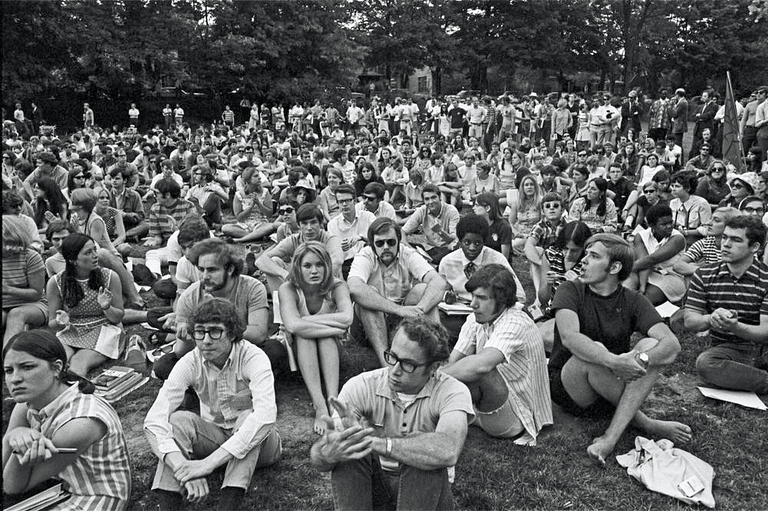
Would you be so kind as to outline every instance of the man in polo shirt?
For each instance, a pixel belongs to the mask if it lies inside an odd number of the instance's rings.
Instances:
[[[768,393],[768,266],[755,257],[766,239],[766,227],[757,216],[736,216],[727,221],[721,241],[722,261],[701,267],[694,272],[685,304],[684,319],[686,329],[693,331],[703,331],[709,329],[712,347],[701,354],[696,361],[697,372],[706,382],[728,389]]]
[[[634,254],[631,244],[616,234],[600,233],[587,240],[580,279],[561,283],[550,307],[555,315],[555,340],[549,367],[551,397],[563,410],[573,415],[611,419],[609,426],[587,449],[587,453],[596,464],[604,465],[627,426],[631,423],[655,437],[666,438],[679,445],[691,440],[691,428],[683,423],[652,419],[639,410],[664,367],[674,361],[680,350],[679,341],[662,319],[649,300],[638,292],[625,288],[621,284],[631,273],[634,261]],[[631,349],[630,340],[635,330],[645,335]]]
[[[323,229],[322,224],[324,217],[322,211],[316,206],[312,204],[303,204],[298,210],[296,216],[300,228],[300,232],[292,235],[283,240],[277,245],[262,253],[255,263],[259,270],[266,274],[269,292],[277,291],[288,276],[291,260],[296,249],[306,241],[317,241],[323,244],[328,251],[333,265],[334,276],[341,277],[341,268],[343,261],[343,252],[340,238],[332,235]]]
[[[383,352],[388,349],[388,324],[396,323],[401,318],[429,315],[434,320],[438,319],[436,305],[441,301],[446,289],[446,281],[413,249],[401,244],[401,230],[396,221],[386,217],[376,219],[368,230],[368,244],[354,258],[347,280],[352,298],[356,304],[355,315],[362,324],[366,335],[383,367],[387,367]]]
[[[363,201],[356,204],[356,208],[358,212],[367,210],[373,214],[376,218],[386,217],[394,220],[397,218],[395,210],[393,206],[384,200],[386,189],[384,185],[377,182],[366,184],[363,193]]]
[[[432,259],[435,264],[439,264],[441,259],[451,251],[457,240],[456,235],[456,226],[460,217],[458,210],[452,205],[443,203],[440,198],[440,191],[435,184],[428,184],[423,187],[422,196],[425,205],[419,206],[403,227],[403,232],[407,235],[416,233],[420,227],[426,240],[424,248]]]
[[[408,318],[402,322],[385,357],[386,367],[355,376],[344,385],[338,399],[330,398],[335,410],[333,421],[327,417],[328,427],[324,436],[311,447],[311,463],[321,471],[330,471],[336,510],[391,509],[453,509],[449,471],[456,463],[465,441],[468,425],[474,415],[468,387],[437,369],[448,358],[449,348],[444,331],[440,326],[424,318]]]
[[[539,430],[553,422],[545,355],[541,334],[532,319],[516,305],[518,280],[504,265],[491,264],[476,271],[466,284],[466,290],[472,294],[471,306],[473,311],[462,328],[459,338],[443,371],[468,385],[472,395],[476,417],[475,424],[491,436],[514,439],[517,445],[535,445]]]
[[[353,260],[356,254],[362,249],[366,242],[368,229],[376,218],[373,213],[365,210],[359,211],[355,208],[356,194],[353,185],[343,184],[338,186],[335,194],[341,213],[328,222],[327,230],[332,235],[338,237],[341,241],[341,247],[344,252],[344,262],[342,266],[342,276],[346,280]]]

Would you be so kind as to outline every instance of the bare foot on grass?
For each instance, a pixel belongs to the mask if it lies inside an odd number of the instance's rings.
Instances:
[[[671,421],[654,420],[652,428],[648,428],[648,432],[658,437],[656,440],[664,438],[671,440],[676,445],[682,445],[688,443],[692,438],[692,433],[691,428],[687,425],[679,422]]]
[[[328,416],[326,411],[324,412],[317,409],[313,425],[313,432],[320,436],[324,435],[328,426],[326,419]]]

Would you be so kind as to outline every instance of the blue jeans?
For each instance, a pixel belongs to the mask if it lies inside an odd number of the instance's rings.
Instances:
[[[742,343],[725,343],[714,346],[704,352],[697,358],[696,367],[699,374],[705,381],[726,389],[752,391],[759,393],[768,393],[768,371],[755,367],[755,360],[758,354],[758,349],[754,344],[747,342]]]
[[[451,489],[446,468],[428,471],[401,465],[399,474],[385,472],[380,466],[378,455],[372,454],[362,459],[339,463],[332,472],[332,481],[335,510],[367,510],[378,509],[401,510],[450,510],[454,508]]]

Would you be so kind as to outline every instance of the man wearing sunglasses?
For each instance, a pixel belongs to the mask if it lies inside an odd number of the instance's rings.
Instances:
[[[347,280],[352,298],[356,304],[355,313],[358,323],[362,323],[366,335],[378,357],[382,367],[387,367],[384,352],[388,349],[389,331],[403,318],[428,315],[433,321],[438,319],[436,306],[441,300],[447,288],[445,280],[411,247],[401,245],[401,230],[397,222],[389,218],[378,218],[370,226],[367,234],[368,244],[354,258]]]
[[[448,358],[449,348],[445,331],[438,324],[423,318],[407,318],[402,322],[393,339],[391,348],[384,352],[385,367],[357,375],[345,384],[337,399],[330,398],[334,410],[333,419],[326,417],[328,427],[324,436],[311,447],[312,465],[323,471],[331,471],[335,508],[341,510],[384,509],[453,509],[450,474],[463,447],[469,423],[474,415],[468,387],[437,369]]]
[[[476,271],[465,285],[466,289],[473,296],[469,306],[474,310],[462,327],[457,342],[443,371],[465,383],[471,391],[476,417],[475,425],[494,437],[513,439],[516,444],[534,446],[540,430],[553,422],[544,345],[540,332],[531,318],[516,305],[518,281],[508,267],[491,263]]]
[[[358,212],[366,210],[373,214],[378,218],[386,217],[395,220],[397,217],[394,207],[389,203],[383,200],[386,192],[386,187],[381,183],[373,182],[367,184],[363,191],[363,201],[356,204],[356,208]]]
[[[197,306],[190,317],[190,338],[194,340],[195,349],[183,357],[161,389],[144,422],[145,434],[152,450],[159,460],[152,488],[156,492],[161,510],[175,511],[183,507],[182,491],[190,502],[202,502],[210,493],[207,476],[219,467],[226,466],[218,506],[222,510],[238,509],[256,470],[273,464],[281,455],[281,440],[275,425],[277,411],[274,388],[274,379],[269,360],[262,350],[243,340],[247,329],[235,305],[227,299],[213,297]],[[180,409],[188,388],[195,392],[200,401],[200,413]]]

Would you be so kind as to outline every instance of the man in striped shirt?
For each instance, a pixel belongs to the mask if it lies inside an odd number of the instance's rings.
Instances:
[[[685,306],[684,319],[686,329],[694,331],[710,330],[712,347],[701,354],[696,361],[697,370],[702,379],[723,388],[768,393],[768,266],[759,261],[756,256],[766,239],[766,226],[755,216],[737,216],[727,221],[722,238],[722,261],[704,266],[696,271],[691,282]]]
[[[180,186],[171,179],[161,179],[156,186],[157,196],[157,201],[150,209],[148,238],[144,245],[150,247],[156,247],[164,245],[184,218],[191,214],[197,214],[197,208],[187,200],[180,198],[181,192]]]
[[[472,395],[476,417],[475,424],[492,436],[512,439],[519,445],[536,445],[536,438],[543,427],[553,423],[545,356],[541,334],[531,319],[525,312],[514,306],[517,301],[515,277],[503,265],[491,264],[478,269],[466,283],[466,290],[473,294],[470,306],[474,310],[461,329],[458,341],[452,352],[447,365],[441,370],[467,384]]]

